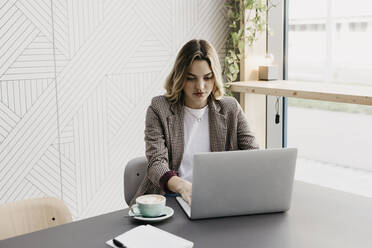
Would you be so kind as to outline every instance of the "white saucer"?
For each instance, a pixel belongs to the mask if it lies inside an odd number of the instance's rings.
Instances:
[[[165,216],[157,217],[150,217],[137,216],[133,216],[135,215],[130,209],[128,215],[131,216],[135,219],[144,221],[149,222],[156,222],[164,220],[174,215],[174,211],[171,207],[165,206],[164,214],[166,214]]]

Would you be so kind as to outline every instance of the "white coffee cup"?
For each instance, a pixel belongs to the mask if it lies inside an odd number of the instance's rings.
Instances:
[[[156,194],[149,194],[147,195],[143,195],[136,198],[136,204],[131,207],[132,212],[136,215],[141,215],[145,217],[156,217],[161,215],[164,214],[166,199],[164,196]]]

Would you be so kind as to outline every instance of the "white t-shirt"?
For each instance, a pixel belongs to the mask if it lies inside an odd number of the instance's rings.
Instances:
[[[184,106],[184,149],[183,158],[179,169],[179,173],[180,177],[192,183],[193,163],[193,157],[194,153],[203,152],[210,152],[209,120],[208,113],[208,105],[201,109],[192,109]]]

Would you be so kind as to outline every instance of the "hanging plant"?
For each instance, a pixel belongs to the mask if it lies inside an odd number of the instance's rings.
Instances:
[[[234,82],[238,78],[240,70],[240,64],[244,51],[244,45],[252,46],[257,39],[259,34],[266,30],[267,26],[266,13],[272,7],[274,7],[269,0],[264,4],[262,0],[227,0],[225,4],[224,4],[227,9],[227,19],[229,26],[229,31],[226,43],[226,54],[224,62],[223,74],[225,81],[226,95],[232,95],[229,83]],[[246,25],[244,25],[244,15]]]

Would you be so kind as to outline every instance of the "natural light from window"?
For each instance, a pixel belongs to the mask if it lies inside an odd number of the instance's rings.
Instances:
[[[372,1],[360,0],[290,0],[288,17],[289,21],[288,34],[288,79],[323,83],[372,86]],[[326,102],[293,98],[289,98],[288,117],[288,147],[298,147],[299,153],[297,164],[296,179],[366,196],[372,197],[372,106]]]

